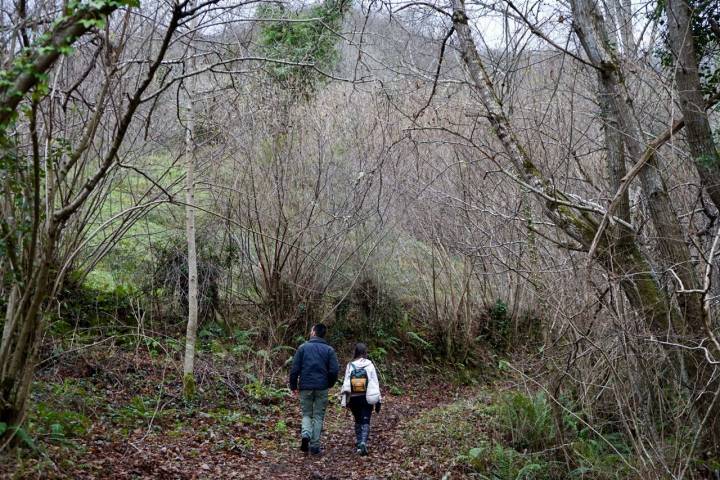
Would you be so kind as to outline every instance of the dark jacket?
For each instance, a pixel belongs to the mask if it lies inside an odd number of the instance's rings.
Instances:
[[[290,390],[323,390],[331,387],[337,382],[339,370],[338,360],[335,351],[323,338],[311,336],[310,340],[301,345],[297,350],[293,360],[292,368],[290,374]]]

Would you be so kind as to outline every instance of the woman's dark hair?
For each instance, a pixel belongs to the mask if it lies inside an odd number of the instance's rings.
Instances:
[[[367,345],[363,343],[357,343],[355,346],[354,350],[353,359],[363,358],[367,358],[368,354],[368,352]]]

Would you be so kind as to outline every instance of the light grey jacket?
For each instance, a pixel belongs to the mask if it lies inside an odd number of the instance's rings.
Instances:
[[[352,371],[352,365],[355,365],[355,368],[365,368],[368,376],[368,383],[366,391],[366,399],[369,405],[374,405],[381,402],[381,395],[378,377],[376,369],[372,361],[365,359],[358,359],[347,364],[345,375],[341,392],[341,406],[346,407],[351,393],[350,375]]]

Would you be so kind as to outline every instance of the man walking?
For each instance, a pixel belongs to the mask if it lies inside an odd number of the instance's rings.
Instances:
[[[295,396],[299,388],[302,413],[301,440],[301,450],[316,455],[320,453],[320,440],[326,408],[328,401],[328,390],[337,382],[339,370],[338,360],[335,351],[324,339],[327,329],[324,324],[317,324],[311,330],[310,339],[299,347],[294,357],[290,374],[289,385],[291,391]]]

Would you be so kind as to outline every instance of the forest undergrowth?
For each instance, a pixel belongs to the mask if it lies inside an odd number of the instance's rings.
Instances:
[[[175,342],[143,336],[127,335],[69,350],[49,359],[38,375],[26,428],[17,432],[16,441],[20,446],[2,457],[4,478],[348,478],[342,471],[352,472],[350,478],[389,478],[407,471],[433,471],[451,463],[431,456],[413,459],[404,440],[404,430],[408,420],[430,409],[454,401],[466,387],[454,384],[434,372],[411,387],[406,379],[398,377],[385,386],[386,395],[385,408],[375,419],[373,433],[373,454],[370,460],[358,462],[351,446],[352,417],[340,407],[334,394],[326,416],[325,453],[319,460],[308,461],[297,448],[300,416],[298,406],[283,384],[283,374],[267,369],[267,378],[259,379],[254,375],[263,371],[263,354],[253,350],[253,355],[260,359],[252,373],[245,369],[243,354],[248,345],[206,337],[197,370],[198,388],[196,397],[190,401],[183,400],[179,358],[171,353]]]
[[[298,479],[489,478],[494,479],[633,478],[630,452],[618,433],[590,431],[570,408],[560,417],[561,427],[556,424],[552,402],[542,391],[528,389],[506,360],[486,351],[483,362],[470,371],[447,362],[441,366],[375,349],[385,394],[382,412],[373,417],[370,457],[356,457],[352,443],[352,416],[339,405],[336,388],[332,390],[323,439],[324,453],[318,458],[304,456],[298,449],[299,407],[285,387],[287,362],[279,360],[292,353],[278,348],[274,353],[257,348],[250,333],[241,330],[227,336],[217,324],[202,329],[197,371],[197,395],[190,401],[182,397],[180,343],[171,337],[129,331],[96,337],[84,330],[46,344],[25,427],[15,433],[16,449],[6,450],[1,459],[2,478],[277,478]],[[339,345],[341,364],[345,345]]]

